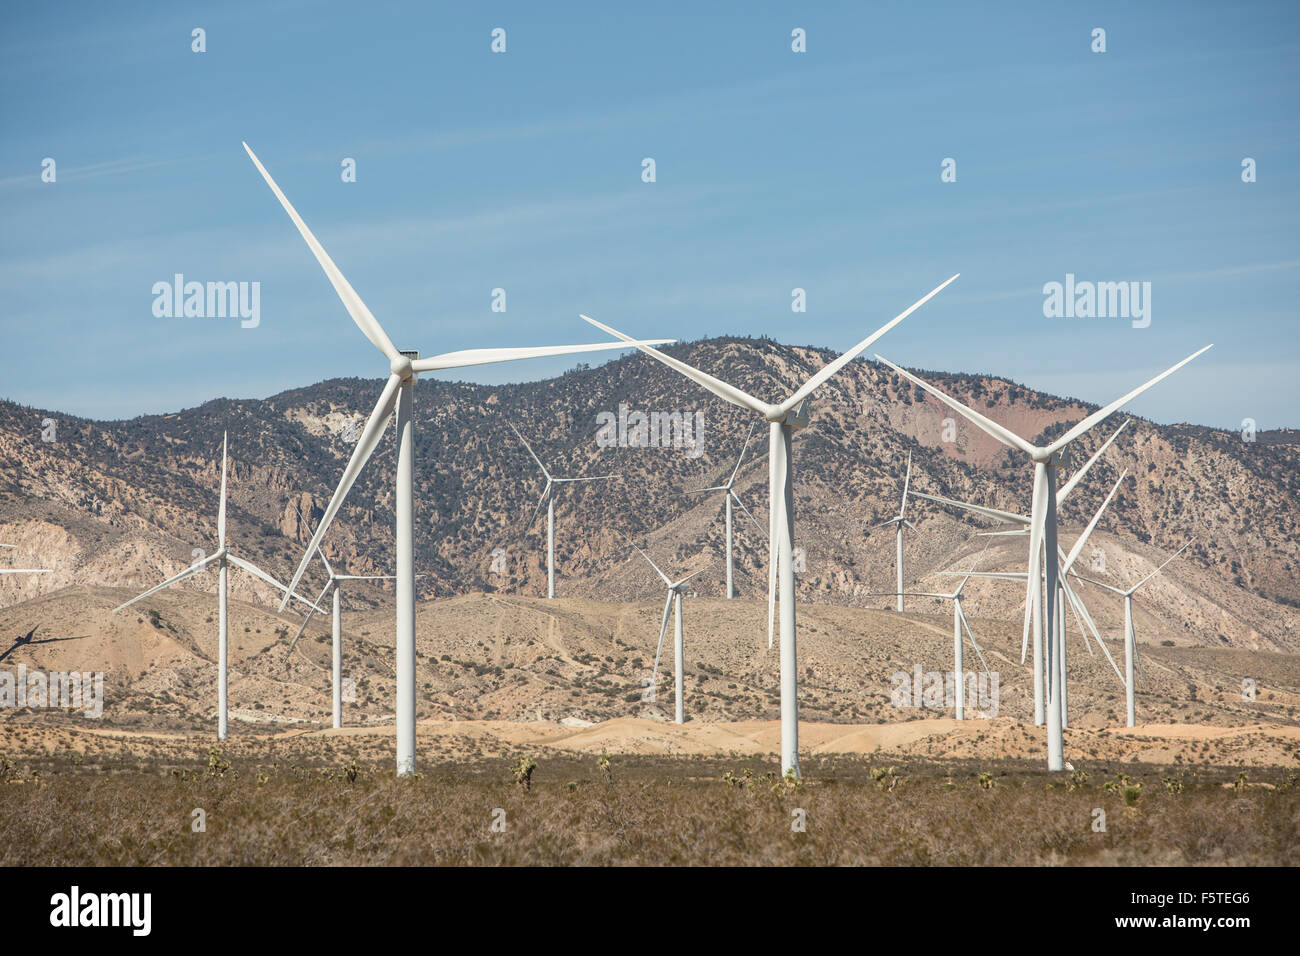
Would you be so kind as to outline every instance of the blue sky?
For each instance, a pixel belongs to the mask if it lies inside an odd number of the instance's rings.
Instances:
[[[387,364],[354,327],[309,252],[239,146],[248,141],[398,345],[433,352],[488,345],[598,341],[579,311],[644,336],[769,335],[784,342],[846,348],[956,271],[961,279],[879,342],[876,351],[908,367],[996,373],[1048,391],[1104,403],[1210,341],[1217,347],[1134,403],[1139,415],[1237,428],[1249,416],[1262,428],[1300,425],[1299,10],[1294,4],[815,4],[432,4],[6,4],[0,32],[0,397],[103,419],[174,410],[218,397],[261,397],[335,376],[381,377]],[[1044,318],[1042,285],[1070,273],[1082,280],[1152,282],[1151,326],[1135,330],[1127,320]],[[180,272],[189,280],[261,282],[261,325],[248,330],[231,318],[154,318],[152,286]],[[573,363],[553,361],[480,368],[471,380],[496,383],[546,377]],[[807,289],[807,313],[791,313],[792,288]],[[1241,182],[1242,158],[1256,159],[1258,182]],[[957,182],[939,181],[943,158],[956,159]],[[807,30],[807,53],[791,52],[793,28]],[[1106,53],[1090,51],[1092,28],[1106,29]],[[356,159],[357,183],[340,181],[343,158]],[[206,30],[207,53],[191,52],[192,28]],[[641,182],[642,158],[655,158],[657,182]],[[494,27],[506,29],[506,53],[489,50]],[[41,182],[43,158],[56,160],[57,182]],[[507,291],[507,312],[490,311],[495,287]]]

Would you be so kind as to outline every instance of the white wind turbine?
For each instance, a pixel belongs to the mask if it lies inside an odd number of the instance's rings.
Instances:
[[[780,614],[781,771],[799,776],[798,753],[797,662],[793,557],[794,494],[790,455],[794,430],[808,426],[805,403],[812,393],[865,349],[957,278],[955,274],[837,359],[825,366],[782,402],[773,404],[760,400],[735,387],[586,316],[582,319],[623,341],[634,344],[645,353],[676,370],[728,402],[762,415],[769,424],[769,558],[768,629],[769,649],[772,643],[774,608],[779,586]]]
[[[675,627],[674,636],[674,660],[675,724],[684,724],[684,639],[682,602],[686,582],[706,570],[708,565],[695,571],[676,581],[669,578],[653,561],[646,552],[636,546],[624,535],[629,545],[648,562],[667,586],[667,596],[656,653],[651,686],[653,694],[657,695],[657,673],[670,613],[674,614]]]
[[[223,433],[223,446],[220,499],[218,518],[218,551],[193,563],[185,570],[115,608],[115,613],[176,583],[199,573],[215,562],[218,568],[218,739],[227,739],[228,732],[228,565],[233,564],[274,587],[285,594],[285,604],[291,599],[313,606],[261,569],[229,552],[226,539],[227,465],[227,437]]]
[[[291,643],[286,655],[286,663],[320,603],[328,593],[332,591],[332,652],[331,656],[332,700],[332,727],[339,730],[342,726],[341,657],[341,581],[367,581],[394,580],[396,575],[337,575],[322,551],[318,549],[317,553],[326,570],[328,578],[313,607],[308,609],[302,625]]]
[[[914,491],[914,496],[959,509],[1006,524],[1019,526],[1011,531],[987,532],[980,533],[995,536],[1029,534],[1031,521],[1029,516],[990,507]],[[1055,494],[1058,509],[1115,440],[1131,421],[1126,419],[1094,453],[1083,466],[1075,470],[1069,479]],[[1122,681],[1119,670],[1101,640],[1095,623],[1082,599],[1063,577],[1065,596],[1082,630],[1085,623],[1099,643],[1115,671]],[[1045,709],[1043,701],[1043,669],[1036,664],[1033,684],[1034,696],[1035,724],[1042,726],[1045,721]],[[1024,664],[1027,652],[1031,615],[1034,609],[1028,602],[1025,608],[1021,663]],[[1058,558],[1064,562],[1065,552],[1057,545]]]
[[[761,533],[766,534],[735,491],[734,486],[746,451],[753,434],[756,422],[751,427],[734,468],[727,481],[722,485],[688,491],[684,494],[701,494],[720,490],[724,491],[725,509],[726,555],[726,596],[729,600],[734,598],[733,573],[733,500],[754,523]]]
[[[909,596],[929,597],[952,601],[954,618],[953,623],[953,648],[955,695],[955,719],[965,720],[965,688],[962,633],[964,628],[987,676],[990,672],[985,659],[966,618],[962,606],[962,593],[966,584],[973,575],[983,553],[979,557],[954,592],[948,593],[924,592],[906,592]]]
[[[1030,535],[1030,549],[1026,581],[1028,605],[1033,607],[1035,669],[1041,668],[1043,660],[1043,633],[1056,642],[1057,561],[1046,560],[1046,588],[1039,589],[1037,569],[1045,554],[1057,554],[1056,470],[1065,466],[1065,453],[1068,445],[1131,400],[1213,346],[1207,345],[1159,375],[1070,427],[1064,435],[1045,446],[1036,446],[878,355],[879,360],[931,394],[1003,444],[1026,453],[1034,466]],[[1048,734],[1048,771],[1064,771],[1060,682],[1054,668],[1048,668],[1045,703]],[[1059,652],[1052,657],[1059,662]]]
[[[250,148],[244,143],[248,155],[306,242],[355,324],[387,360],[390,374],[313,537],[293,577],[290,588],[296,588],[335,515],[382,436],[389,417],[396,411],[397,462],[395,488],[396,694],[396,758],[399,777],[415,773],[415,624],[413,490],[414,477],[413,432],[413,389],[418,373],[508,361],[625,348],[620,343],[464,350],[420,359],[418,351],[399,350],[321,245]]]
[[[875,527],[884,527],[894,523],[896,527],[896,583],[897,609],[899,613],[904,612],[904,594],[903,532],[905,526],[915,532],[916,528],[905,516],[911,468],[911,454],[909,451],[907,459],[906,474],[899,514]]]
[[[551,474],[513,423],[509,423],[511,428],[537,464],[546,480],[545,486],[529,525],[535,521],[543,503],[547,506],[547,595],[549,600],[555,598],[554,575],[554,484],[617,479],[620,475],[605,475],[585,477],[556,477]]]
[[[1056,617],[1046,664],[1050,675],[1058,684],[1060,692],[1061,727],[1068,727],[1068,688],[1066,662],[1066,628],[1063,612]],[[1067,577],[1071,572],[1087,541],[1127,475],[1127,470],[1123,470],[1110,492],[1068,553],[1059,559],[1056,600],[1058,605],[1063,602],[1068,588]],[[980,572],[973,576],[1024,581],[1028,573],[1018,572]],[[1119,671],[1099,635],[1096,636],[1098,644],[1118,675]],[[1076,608],[1076,616],[1080,624],[1080,632],[1086,644],[1087,636]],[[939,572],[948,575],[955,575],[961,572]]]
[[[1124,601],[1125,665],[1126,681],[1126,727],[1135,727],[1135,684],[1134,665],[1138,658],[1133,620],[1133,612],[1132,603],[1135,592],[1157,575],[1171,562],[1181,554],[1195,539],[1191,539],[1157,568],[1131,588],[1125,590],[1076,574],[1076,577],[1103,588],[1122,597]]]

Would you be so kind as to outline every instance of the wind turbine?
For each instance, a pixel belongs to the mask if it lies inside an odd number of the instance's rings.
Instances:
[[[394,580],[396,575],[337,575],[322,551],[318,549],[317,553],[326,570],[328,578],[313,607],[308,609],[302,625],[291,643],[285,657],[287,662],[317,608],[327,593],[332,592],[332,651],[331,660],[333,729],[342,728],[341,657],[341,581],[363,581]]]
[[[1047,658],[1049,674],[1059,687],[1061,727],[1068,727],[1068,689],[1066,663],[1066,631],[1064,613],[1057,615]],[[1066,580],[1087,541],[1127,475],[1127,470],[1123,470],[1109,493],[1067,555],[1060,559],[1056,583],[1058,590],[1056,597],[1058,605],[1065,600]],[[984,572],[977,575],[981,577],[1017,580],[1024,580],[1029,572]],[[1114,669],[1116,664],[1098,635],[1098,643]],[[1080,619],[1080,630],[1086,645],[1087,637]],[[961,572],[939,572],[950,575]],[[1037,567],[1033,573],[1038,574]]]
[[[973,575],[983,553],[979,557],[953,593],[918,592],[906,592],[911,596],[929,597],[952,601],[954,614],[953,627],[953,647],[955,694],[955,716],[957,720],[965,720],[965,684],[963,654],[963,627],[980,659],[986,675],[990,673],[986,662],[962,609],[962,592],[966,584]]]
[[[1103,588],[1121,596],[1124,600],[1125,661],[1126,684],[1126,727],[1135,727],[1135,689],[1134,666],[1137,656],[1132,604],[1134,593],[1159,573],[1195,540],[1191,539],[1156,569],[1131,588],[1125,590],[1076,574],[1076,577]]]
[[[993,536],[1029,534],[1031,521],[1029,516],[934,495],[917,492],[914,496],[969,512],[1006,524],[1013,524],[1019,526],[1011,531],[981,532]],[[1121,424],[1087,461],[1083,466],[1075,470],[1069,479],[1055,494],[1058,509],[1129,423],[1131,419]],[[1068,580],[1063,579],[1066,598],[1082,628],[1086,622],[1119,677],[1120,672],[1103,644],[1093,618],[1079,595],[1069,584]],[[1043,694],[1043,674],[1037,644],[1035,648],[1034,694],[1035,724],[1042,726],[1046,721]],[[1022,651],[1021,664],[1025,664],[1031,617],[1034,609],[1027,600],[1025,611],[1025,622],[1022,634]],[[1058,545],[1057,552],[1060,560],[1064,561],[1065,553]],[[1085,644],[1092,653],[1085,634]]]
[[[176,583],[199,573],[215,562],[218,567],[218,739],[227,739],[228,733],[228,565],[233,564],[285,593],[285,602],[279,607],[282,612],[289,599],[313,606],[261,569],[229,552],[226,537],[227,469],[227,437],[223,432],[223,446],[220,499],[218,518],[218,548],[216,552],[192,564],[183,571],[115,608],[115,613]]]
[[[656,653],[652,681],[652,692],[657,693],[657,674],[662,647],[667,628],[670,613],[674,613],[675,628],[674,633],[674,658],[675,724],[684,724],[684,641],[682,601],[686,582],[707,569],[708,565],[695,571],[676,581],[669,578],[653,561],[646,552],[636,546],[624,535],[630,546],[639,553],[656,572],[667,587],[667,596]]]
[[[1048,556],[1057,554],[1056,470],[1065,466],[1065,453],[1068,445],[1131,400],[1213,346],[1207,345],[1159,375],[1088,416],[1068,429],[1064,435],[1045,446],[1036,446],[877,354],[879,360],[931,394],[1003,444],[1026,453],[1034,467],[1029,559],[1026,579],[1027,601],[1034,608],[1035,670],[1042,665],[1044,631],[1051,642],[1056,642],[1056,623],[1057,561],[1044,560],[1044,547]],[[1046,700],[1048,736],[1048,771],[1063,771],[1064,767],[1060,682],[1055,668],[1048,667]],[[1038,585],[1037,570],[1040,560],[1046,565],[1046,594]],[[1059,651],[1051,659],[1059,661]]]
[[[894,523],[896,527],[896,581],[897,611],[901,614],[904,610],[903,530],[905,526],[914,532],[918,529],[905,517],[908,489],[910,483],[911,453],[908,454],[905,480],[899,514],[875,527],[884,527]]]
[[[732,504],[733,500],[750,518],[761,533],[766,534],[734,490],[734,485],[750,440],[756,426],[755,422],[751,427],[732,473],[726,482],[722,485],[688,491],[684,494],[699,494],[721,490],[725,492],[726,565],[726,596],[729,600],[734,598],[733,573],[733,515]]]
[[[556,477],[551,474],[513,423],[508,423],[541,470],[547,482],[529,524],[535,521],[544,501],[547,507],[547,599],[555,598],[554,575],[554,484],[613,479],[622,477],[618,475],[606,475],[586,477]]]
[[[769,425],[769,560],[768,627],[769,649],[772,644],[774,608],[779,586],[780,615],[781,772],[799,777],[798,752],[797,663],[794,576],[792,560],[794,513],[793,479],[790,456],[794,430],[807,427],[806,400],[820,386],[861,353],[865,349],[957,278],[955,274],[837,359],[822,368],[782,402],[773,404],[762,400],[586,316],[582,319],[623,341],[631,343],[650,356],[676,370],[728,402],[762,415]]]
[[[389,417],[396,411],[397,462],[395,487],[396,695],[396,760],[399,777],[415,773],[415,624],[413,490],[414,478],[413,389],[418,373],[500,362],[626,347],[618,343],[464,350],[421,359],[416,350],[398,350],[384,330],[246,143],[246,152],[306,242],[355,324],[383,355],[391,372],[313,537],[293,577],[290,589],[296,588],[335,515],[382,436]]]

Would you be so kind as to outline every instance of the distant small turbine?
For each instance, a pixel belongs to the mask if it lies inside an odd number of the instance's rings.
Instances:
[[[688,491],[684,494],[700,494],[721,490],[725,492],[726,564],[726,596],[729,600],[734,598],[733,573],[733,517],[732,504],[733,500],[750,519],[766,540],[767,534],[734,490],[734,484],[756,424],[751,424],[751,428],[736,462],[734,469],[727,481],[722,485]]]
[[[1194,539],[1191,539],[1156,569],[1131,588],[1125,590],[1076,574],[1076,577],[1103,588],[1124,598],[1125,663],[1126,683],[1126,727],[1135,727],[1135,690],[1134,665],[1137,660],[1137,651],[1132,608],[1133,594],[1159,573],[1193,543]]]
[[[615,479],[620,475],[605,475],[586,477],[556,477],[551,474],[513,423],[508,423],[541,470],[547,482],[529,524],[535,521],[544,502],[547,508],[547,596],[549,600],[555,598],[554,568],[554,484]]]
[[[227,476],[227,437],[223,433],[223,449],[220,498],[218,520],[218,550],[213,554],[193,563],[185,570],[115,608],[114,613],[204,570],[215,562],[218,566],[219,577],[218,590],[218,739],[226,739],[228,735],[228,564],[233,564],[274,587],[285,594],[285,600],[295,600],[314,608],[312,604],[251,563],[232,554],[227,550],[226,529]]]
[[[962,592],[967,582],[974,573],[984,552],[981,552],[975,563],[954,592],[948,593],[922,592],[905,592],[911,596],[929,597],[952,601],[954,614],[953,629],[953,650],[955,694],[955,716],[957,720],[965,720],[965,690],[962,631],[964,627],[984,669],[986,676],[990,673],[986,662],[962,609]]]
[[[342,728],[341,659],[341,586],[339,582],[353,580],[375,581],[380,580],[395,580],[395,575],[337,575],[320,548],[317,552],[326,570],[328,578],[313,607],[308,610],[299,631],[295,636],[285,656],[286,663],[320,603],[328,592],[332,591],[332,695],[333,729]]]
[[[708,564],[676,581],[669,578],[653,561],[646,552],[636,546],[624,535],[629,545],[648,562],[667,586],[667,596],[652,675],[652,692],[657,693],[657,674],[662,647],[670,614],[674,612],[675,626],[674,649],[675,672],[674,677],[675,699],[675,724],[684,724],[684,641],[682,601],[685,583],[708,568]]]
[[[894,523],[896,527],[896,581],[897,611],[901,614],[904,610],[904,571],[903,552],[903,535],[904,527],[910,528],[914,533],[918,530],[905,516],[911,468],[911,454],[909,451],[907,459],[906,473],[899,514],[875,527],[884,527]]]

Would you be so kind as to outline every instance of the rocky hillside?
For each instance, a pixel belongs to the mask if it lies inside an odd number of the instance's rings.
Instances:
[[[699,593],[717,596],[723,587],[721,496],[681,494],[726,479],[754,418],[642,355],[632,354],[596,367],[581,366],[555,379],[519,385],[479,386],[423,378],[416,391],[416,540],[420,595],[429,599],[476,591],[526,595],[545,593],[544,518],[529,525],[544,481],[507,423],[515,422],[556,476],[620,475],[619,480],[563,484],[556,498],[557,589],[565,596],[647,600],[658,591],[652,571],[630,552],[619,532],[631,535],[675,571],[714,563],[698,580]],[[0,560],[55,569],[42,577],[0,576],[0,606],[71,586],[142,588],[185,567],[196,551],[215,548],[221,435],[231,434],[231,548],[282,578],[291,572],[350,454],[352,438],[380,392],[379,381],[340,378],[259,400],[218,399],[174,414],[103,423],[0,402],[0,542],[19,546]],[[1135,419],[1062,510],[1067,544],[1102,500],[1122,468],[1130,472],[1097,534],[1111,583],[1133,582],[1194,534],[1194,546],[1142,595],[1145,615],[1177,641],[1247,648],[1297,648],[1300,599],[1300,437],[1294,432],[1260,433],[1252,444],[1235,433],[1188,425],[1162,427]],[[804,552],[798,586],[805,601],[885,608],[893,579],[893,529],[875,529],[897,506],[906,455],[912,452],[914,489],[1024,512],[1028,508],[1029,468],[1000,446],[882,366],[856,360],[814,397],[811,426],[795,439],[797,544]],[[751,339],[719,338],[674,346],[671,352],[760,396],[782,397],[834,356],[825,350]],[[387,572],[392,550],[394,452],[387,440],[371,460],[330,533],[328,554],[353,573]],[[1001,378],[921,371],[924,377],[1030,439],[1058,434],[1093,407],[1033,392]],[[907,536],[908,582],[947,583],[934,572],[967,565],[985,547],[979,523],[916,499],[908,506],[920,533]],[[765,587],[766,541],[746,516],[737,513],[738,587],[755,598]],[[759,421],[736,487],[760,525],[766,528],[766,430]],[[1015,587],[985,585],[980,614],[1015,620],[1021,600]],[[644,448],[636,443],[638,412],[689,424]],[[1017,539],[998,539],[983,566],[1015,567],[1024,547]],[[269,601],[270,589],[237,572],[230,577],[236,599]],[[1078,444],[1081,461],[1125,418],[1119,414]],[[378,586],[351,589],[350,607],[377,606],[385,595]],[[1104,625],[1117,621],[1114,601],[1099,594],[1090,602]],[[194,588],[213,588],[215,573],[195,579]]]

